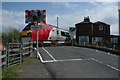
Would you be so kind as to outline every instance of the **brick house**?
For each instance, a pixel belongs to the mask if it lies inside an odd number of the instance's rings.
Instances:
[[[110,25],[100,21],[98,21],[94,23],[90,22],[90,21],[89,17],[84,17],[84,21],[83,21],[79,23],[75,24],[76,28],[76,40],[77,44],[90,44],[95,45],[93,44],[97,45],[95,44],[102,45],[108,47],[113,47],[113,45],[117,46],[120,50],[120,36],[112,35],[110,35]]]
[[[106,40],[109,41],[110,33],[110,25],[103,22],[98,21],[94,23],[90,22],[90,21],[89,17],[84,17],[84,21],[79,23],[75,24],[77,30],[76,31],[76,39],[77,43],[94,44],[99,43],[100,43]]]

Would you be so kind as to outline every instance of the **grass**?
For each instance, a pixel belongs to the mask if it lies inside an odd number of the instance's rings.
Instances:
[[[2,78],[15,78],[21,74],[21,72],[19,70],[23,68],[25,64],[28,64],[33,62],[37,59],[33,58],[29,58],[27,59],[22,63],[18,65],[10,67],[7,67],[2,70]]]

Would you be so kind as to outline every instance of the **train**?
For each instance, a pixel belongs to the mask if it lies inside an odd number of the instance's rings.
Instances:
[[[56,43],[61,44],[67,44],[71,43],[70,35],[69,30],[67,30],[60,28],[57,27],[49,24],[39,23],[38,23],[37,27],[41,28],[38,30],[38,41],[39,45],[45,45],[58,44]],[[36,34],[36,30],[30,29],[33,27],[35,27],[35,24],[30,24],[32,23],[28,24],[26,27],[28,28],[24,28],[22,33],[21,34],[22,36],[31,37],[31,41],[35,42],[33,43],[36,44],[36,36],[37,38]]]

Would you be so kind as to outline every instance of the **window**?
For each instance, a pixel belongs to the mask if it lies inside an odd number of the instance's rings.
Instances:
[[[57,34],[59,34],[59,31],[57,29]]]
[[[79,43],[89,43],[89,36],[80,36],[79,39]]]
[[[31,27],[30,26],[26,26],[23,30],[23,31],[30,30],[31,30]]]
[[[92,43],[102,42],[102,39],[104,38],[100,37],[92,37]]]
[[[61,36],[65,36],[65,32],[62,32],[61,30]]]
[[[61,31],[61,36],[63,36],[70,37],[69,33]]]
[[[103,30],[103,25],[99,25],[99,30]]]
[[[111,39],[111,43],[118,43],[118,38],[116,37],[112,37]]]

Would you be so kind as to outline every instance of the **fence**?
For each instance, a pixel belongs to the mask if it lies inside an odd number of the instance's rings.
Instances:
[[[26,56],[30,56],[30,55],[32,52],[32,42],[27,42],[29,43],[9,43],[5,46],[7,47],[2,51],[2,56],[0,57],[1,61],[1,65],[0,66],[9,66],[7,67],[12,66],[22,63]]]

